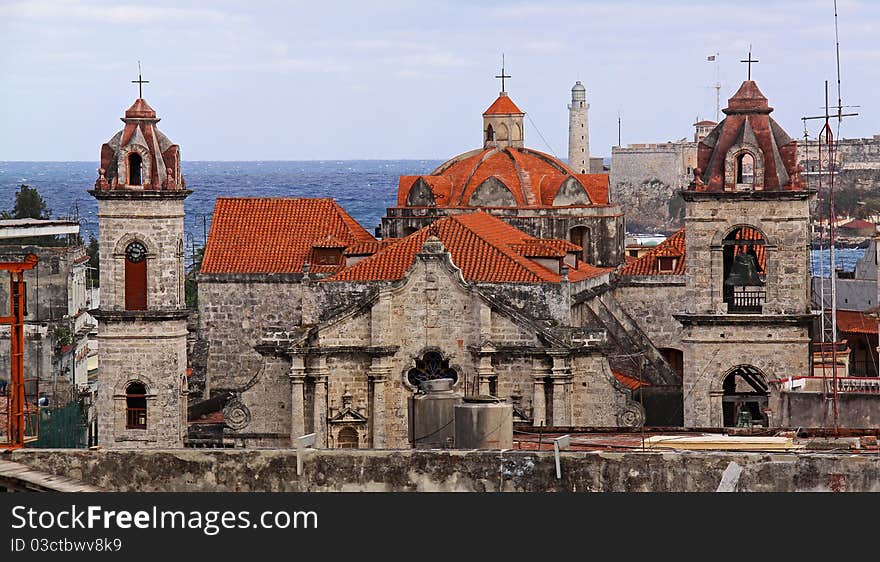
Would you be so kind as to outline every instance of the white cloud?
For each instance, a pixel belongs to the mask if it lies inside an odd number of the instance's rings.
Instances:
[[[171,7],[164,7],[146,4],[116,4],[104,5],[93,3],[84,3],[65,0],[38,0],[12,3],[0,7],[0,17],[9,20],[50,21],[54,20],[69,21],[83,21],[97,24],[108,23],[119,25],[126,25],[196,23],[217,23],[240,22],[247,19],[243,16],[210,9],[194,9]]]

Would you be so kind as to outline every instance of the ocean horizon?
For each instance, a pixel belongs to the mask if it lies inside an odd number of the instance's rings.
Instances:
[[[370,232],[374,232],[387,208],[395,204],[400,175],[416,175],[429,173],[445,161],[437,159],[323,159],[319,160],[188,160],[183,162],[182,169],[187,185],[193,192],[185,201],[185,229],[188,254],[203,245],[217,197],[329,197],[334,199],[356,220]],[[0,209],[13,209],[15,193],[23,183],[37,189],[44,198],[54,217],[79,220],[84,241],[97,234],[97,201],[86,192],[93,188],[97,175],[98,161],[0,161]],[[864,255],[864,248],[839,248],[836,253],[837,266],[844,271],[853,271],[856,261]],[[824,273],[828,272],[829,251],[812,250],[813,275],[819,275],[824,261]]]

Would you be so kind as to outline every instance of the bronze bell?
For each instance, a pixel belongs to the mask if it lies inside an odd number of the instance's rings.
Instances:
[[[763,286],[764,284],[760,278],[757,271],[757,262],[754,254],[737,254],[734,258],[730,271],[724,282],[724,286]]]

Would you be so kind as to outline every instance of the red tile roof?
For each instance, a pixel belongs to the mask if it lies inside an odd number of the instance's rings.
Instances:
[[[650,382],[646,380],[640,380],[636,378],[629,376],[617,371],[612,370],[613,376],[622,384],[631,390],[636,390],[643,386],[651,386]]]
[[[132,105],[125,113],[125,118],[156,118],[156,111],[143,99],[139,98]]]
[[[483,114],[484,115],[496,115],[519,114],[525,114],[516,105],[508,95],[503,91],[499,96]]]
[[[428,236],[435,235],[442,241],[456,266],[461,269],[465,280],[473,282],[500,282],[527,283],[560,282],[562,276],[517,252],[518,247],[545,244],[551,249],[575,246],[560,240],[538,240],[484,211],[444,217],[405,238],[396,240],[373,255],[339,272],[326,281],[365,281],[396,280],[404,277]],[[610,272],[612,268],[598,268],[582,262],[577,268],[569,270],[570,281],[578,281]]]
[[[837,327],[840,332],[864,334],[878,334],[878,319],[866,316],[864,312],[837,310]]]
[[[386,246],[398,240],[395,238],[384,238],[386,239],[361,242],[348,246],[343,255],[350,256],[357,256],[370,255],[374,254]]]
[[[867,229],[874,228],[877,226],[873,223],[862,219],[854,219],[844,224],[839,226],[838,228],[843,229]]]
[[[640,257],[632,261],[628,260],[619,273],[623,276],[680,275],[685,273],[686,254],[685,235],[685,228],[682,227],[663,242],[659,244]],[[734,256],[754,249],[760,273],[766,273],[766,247],[760,244],[752,246],[734,246]],[[735,240],[757,241],[764,239],[759,230],[748,227],[743,227],[735,232]],[[660,271],[658,257],[669,257],[678,258],[672,271]]]
[[[334,237],[344,245],[366,242],[375,242],[374,238],[352,218],[332,199],[280,198],[217,198],[211,227],[201,269],[201,273],[299,273],[315,245],[325,243],[328,236]],[[311,271],[334,271],[340,266],[312,266]]]
[[[590,203],[581,206],[608,205],[609,174],[575,174],[565,163],[550,155],[530,148],[507,147],[476,150],[462,154],[444,163],[429,175],[419,176],[400,176],[398,192],[398,206],[405,207],[410,191],[420,179],[424,181],[432,192],[436,207],[468,207],[471,198],[479,186],[488,179],[493,177],[501,182],[510,192],[517,207],[531,207],[552,206],[557,193],[566,181],[573,178],[585,191]]]
[[[677,275],[683,275],[685,271],[685,229],[682,227],[671,236],[634,261],[628,262],[620,271],[621,276]],[[663,256],[674,257],[679,257],[672,271],[660,271],[659,267],[658,258]]]

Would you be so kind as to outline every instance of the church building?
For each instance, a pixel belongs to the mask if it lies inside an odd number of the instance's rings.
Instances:
[[[772,381],[810,370],[809,205],[815,194],[805,188],[796,162],[797,145],[770,116],[772,109],[754,81],[747,80],[729,101],[725,119],[700,139],[694,180],[684,192],[686,226],[638,260],[624,257],[624,219],[620,206],[608,200],[608,176],[579,169],[524,145],[523,113],[504,90],[482,115],[482,146],[449,159],[430,174],[400,177],[396,204],[388,209],[377,240],[332,199],[218,197],[198,280],[198,328],[188,349],[183,291],[183,201],[189,193],[180,172],[180,150],[158,131],[156,114],[141,98],[124,114],[125,128],[103,147],[100,174],[92,193],[99,201],[102,301],[98,316],[101,354],[100,442],[109,447],[178,447],[208,426],[219,428],[223,445],[289,447],[302,435],[315,433],[318,447],[412,447],[406,401],[427,381],[447,377],[462,394],[488,394],[511,402],[518,427],[728,427],[743,410],[765,426],[780,423],[768,406]]]

